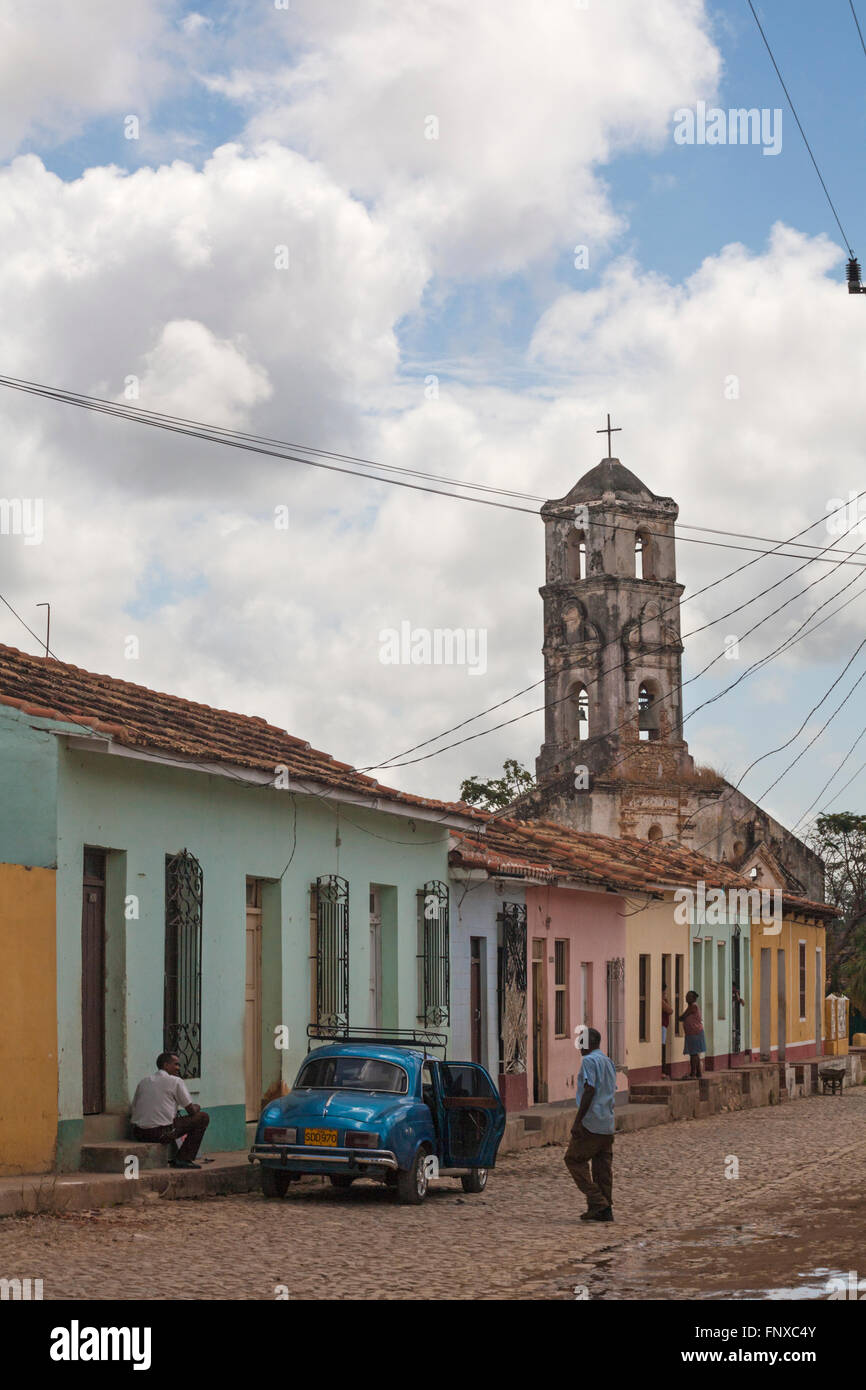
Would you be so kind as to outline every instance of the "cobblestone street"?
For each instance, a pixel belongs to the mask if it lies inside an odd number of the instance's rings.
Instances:
[[[136,1204],[86,1213],[6,1219],[0,1223],[0,1276],[43,1278],[45,1299],[273,1299],[282,1284],[291,1299],[348,1298],[571,1299],[583,1289],[592,1298],[693,1298],[819,1295],[813,1270],[866,1270],[866,1211],[861,1197],[866,1145],[866,1086],[832,1097],[817,1096],[775,1107],[662,1126],[617,1137],[614,1155],[614,1225],[588,1225],[578,1220],[584,1205],[555,1146],[503,1157],[481,1196],[464,1195],[458,1183],[442,1181],[421,1208],[400,1207],[385,1189],[363,1182],[345,1194],[311,1180],[295,1187],[281,1203],[254,1194],[171,1202],[153,1196]],[[734,1157],[740,1176],[726,1178]]]

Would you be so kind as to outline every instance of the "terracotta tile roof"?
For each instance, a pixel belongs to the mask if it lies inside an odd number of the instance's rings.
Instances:
[[[287,766],[291,778],[368,798],[384,797],[407,805],[434,809],[480,820],[480,812],[464,803],[442,802],[391,789],[259,717],[238,714],[196,703],[106,675],[95,674],[58,660],[36,657],[0,644],[0,706],[11,706],[30,716],[82,725],[82,731],[107,735],[125,747],[149,751],[192,764],[222,763],[273,773],[278,766]]]
[[[701,880],[709,887],[749,889],[757,886],[734,870],[682,845],[645,841],[632,837],[613,838],[597,834],[572,830],[550,821],[517,822],[488,815],[484,829],[452,833],[451,863],[458,866],[487,868],[493,875],[568,878],[610,889],[645,891],[660,887],[690,886]],[[831,904],[814,902],[784,894],[782,899],[787,909],[832,917],[838,914]]]
[[[683,847],[574,831],[549,821],[514,822],[460,802],[443,802],[389,788],[261,718],[220,710],[51,659],[39,658],[0,644],[0,703],[34,717],[79,725],[83,730],[106,735],[125,747],[148,751],[197,766],[216,762],[273,773],[278,766],[286,766],[293,780],[371,799],[384,798],[411,807],[432,809],[474,823],[475,828],[453,835],[452,864],[551,881],[570,878],[607,888],[646,890],[658,885],[687,885],[702,878],[708,886],[754,887],[749,881],[731,869]],[[834,907],[784,895],[786,906],[826,916],[838,915]]]

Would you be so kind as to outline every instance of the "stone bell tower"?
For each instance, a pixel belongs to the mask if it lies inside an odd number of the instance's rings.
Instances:
[[[696,767],[683,736],[680,601],[683,589],[676,576],[675,529],[678,507],[672,498],[657,496],[617,459],[608,456],[583,476],[565,497],[544,503],[546,582],[540,591],[544,614],[545,739],[536,763],[536,785],[514,801],[509,813],[522,820],[549,819],[578,830],[684,844],[735,868],[750,867],[761,855],[775,886],[820,902],[823,898],[823,864],[813,851],[711,767]]]
[[[536,764],[538,788],[575,801],[575,815],[567,818],[579,828],[627,834],[618,811],[602,816],[597,803],[591,817],[584,768],[592,781],[640,782],[658,789],[673,781],[687,780],[695,773],[682,730],[680,600],[683,588],[676,580],[675,531],[678,508],[673,499],[656,496],[616,458],[606,458],[583,476],[563,499],[547,501],[540,510],[545,525],[546,583],[540,591],[544,604],[545,740]]]

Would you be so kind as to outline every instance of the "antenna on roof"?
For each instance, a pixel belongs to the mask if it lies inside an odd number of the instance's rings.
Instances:
[[[45,643],[45,654],[46,659],[49,655],[50,633],[50,612],[51,606],[49,602],[36,604],[37,607],[43,606],[47,608],[47,625]]]

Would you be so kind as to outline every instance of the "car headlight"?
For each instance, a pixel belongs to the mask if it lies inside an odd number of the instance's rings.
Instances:
[[[375,1149],[379,1147],[380,1138],[377,1133],[370,1133],[359,1131],[347,1131],[345,1138],[345,1147]]]
[[[265,1110],[261,1118],[266,1122],[277,1121],[281,1118],[282,1111],[278,1105],[274,1105]]]
[[[296,1128],[275,1127],[266,1127],[264,1131],[264,1142],[276,1144],[295,1144],[297,1133]]]

